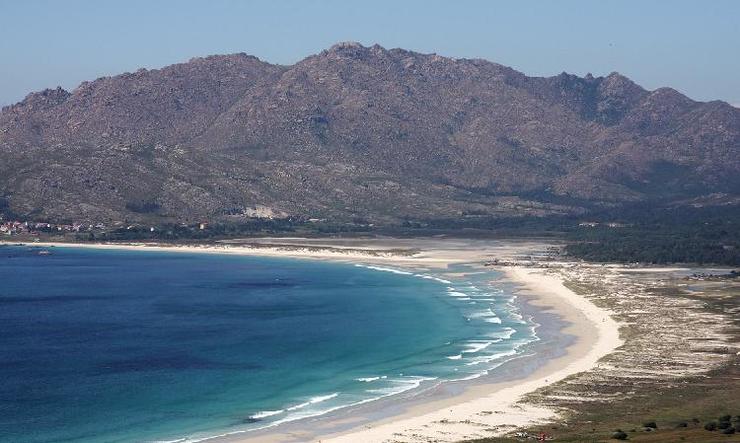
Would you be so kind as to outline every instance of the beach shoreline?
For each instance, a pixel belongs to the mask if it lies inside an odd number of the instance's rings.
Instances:
[[[288,433],[276,432],[258,437],[232,438],[224,441],[243,443],[264,442],[315,441],[338,443],[367,443],[383,441],[423,441],[427,440],[451,442],[502,435],[515,429],[545,422],[557,418],[557,411],[544,407],[521,403],[524,396],[540,388],[560,381],[571,375],[589,370],[595,366],[600,358],[609,354],[623,343],[619,336],[619,325],[610,317],[609,313],[568,289],[556,277],[545,275],[538,270],[516,267],[503,267],[507,278],[522,288],[518,293],[527,297],[527,302],[547,312],[552,312],[567,323],[560,333],[576,338],[565,348],[565,354],[550,359],[528,375],[506,381],[466,386],[460,394],[441,399],[414,404],[402,413],[355,428],[333,434],[321,434],[307,426],[305,432],[295,429]]]
[[[205,440],[211,442],[282,442],[293,441],[354,442],[405,441],[401,436],[413,435],[416,439],[427,438],[449,442],[500,435],[521,427],[548,421],[557,417],[557,410],[520,402],[524,396],[538,389],[595,367],[600,359],[613,351],[623,343],[619,335],[619,325],[608,312],[566,287],[557,275],[547,274],[545,269],[520,266],[495,266],[496,270],[502,271],[508,280],[519,287],[518,294],[526,297],[526,301],[540,310],[556,315],[565,325],[559,332],[573,338],[558,356],[542,360],[531,373],[505,381],[466,384],[453,395],[419,397],[389,415],[369,418],[363,408],[358,408],[352,420],[345,416],[326,416],[289,423],[263,431],[232,434]],[[391,239],[386,243],[347,247],[301,244],[299,239],[292,239],[293,244],[248,246],[218,245],[179,246],[145,243],[129,244],[27,243],[41,248],[72,247],[228,254],[274,257],[318,259],[356,263],[376,263],[418,269],[430,269],[443,275],[448,266],[455,264],[473,264],[483,269],[482,264],[493,257],[513,252],[505,242],[500,244],[505,250],[484,249],[477,243],[463,247],[456,243],[443,240],[432,240],[427,243],[416,240],[401,242],[408,250],[386,247],[397,244]],[[425,243],[419,248],[412,248],[420,243]],[[525,245],[531,249],[532,241]]]

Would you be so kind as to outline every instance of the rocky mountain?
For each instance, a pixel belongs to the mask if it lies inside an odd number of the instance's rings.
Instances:
[[[617,72],[605,77],[562,75],[547,78],[529,77],[510,68],[483,60],[458,59],[344,42],[290,66],[273,65],[243,54],[199,58],[156,70],[144,70],[85,82],[70,93],[60,88],[33,93],[0,113],[0,211],[18,216],[62,220],[236,220],[242,217],[283,215],[393,222],[406,218],[441,218],[472,214],[545,214],[575,212],[638,201],[684,204],[699,201],[736,201],[740,190],[740,110],[721,101],[698,103],[667,87],[649,92]]]

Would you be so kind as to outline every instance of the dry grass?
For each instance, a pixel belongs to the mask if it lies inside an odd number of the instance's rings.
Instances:
[[[546,432],[559,442],[613,442],[612,434],[617,428],[626,431],[630,442],[739,442],[740,434],[730,435],[706,431],[703,424],[726,414],[740,416],[740,281],[693,282],[682,279],[671,273],[629,273],[620,268],[584,269],[580,266],[562,267],[551,265],[552,271],[565,274],[571,288],[587,296],[596,303],[613,310],[616,318],[624,324],[622,333],[627,342],[618,351],[602,360],[599,367],[533,393],[526,401],[555,407],[561,411],[562,419],[558,422],[526,429],[531,434]],[[484,443],[523,441],[527,438],[491,438],[477,441]],[[641,424],[655,420],[658,430],[646,431]]]

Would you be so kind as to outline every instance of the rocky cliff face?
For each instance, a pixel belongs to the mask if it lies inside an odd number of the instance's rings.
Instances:
[[[31,93],[24,101],[3,109],[0,118],[0,195],[14,214],[53,218],[111,220],[154,218],[182,220],[229,218],[251,215],[258,206],[291,216],[357,218],[391,222],[406,217],[453,217],[463,213],[513,214],[567,212],[640,200],[681,201],[711,194],[740,194],[740,111],[723,102],[698,103],[669,88],[647,91],[620,74],[582,78],[564,73],[552,78],[531,78],[510,68],[482,60],[455,59],[345,42],[290,66],[272,65],[243,54],[201,58],[157,70],[144,70],[83,83],[71,93],[60,89]]]

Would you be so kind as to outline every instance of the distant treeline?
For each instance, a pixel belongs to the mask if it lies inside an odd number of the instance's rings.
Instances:
[[[322,222],[314,223],[298,218],[270,219],[261,219],[256,218],[238,222],[227,222],[211,223],[202,227],[198,224],[191,225],[171,224],[136,225],[111,229],[101,232],[88,232],[77,234],[76,239],[82,241],[181,241],[192,240],[196,241],[225,239],[239,237],[249,237],[290,234],[295,235],[317,235],[347,233],[357,233],[370,231],[370,226],[351,223],[330,223]]]
[[[577,226],[568,232],[566,236],[571,242],[567,247],[568,254],[588,260],[629,262],[718,264],[734,266],[740,265],[740,208],[731,206],[703,208],[686,207],[676,208],[658,208],[643,206],[637,206],[610,213],[596,214],[595,218],[623,224],[625,226],[613,228],[601,223],[595,226]]]
[[[468,231],[472,234],[486,231],[497,237],[553,237],[567,240],[566,252],[570,256],[592,261],[611,262],[637,262],[661,264],[678,263],[717,264],[735,266],[740,265],[740,206],[690,207],[667,208],[644,203],[613,209],[594,210],[583,216],[522,217],[500,218],[472,217],[454,220],[436,220],[425,222],[407,222],[408,226],[430,233],[439,229],[461,232]]]
[[[79,233],[76,238],[82,241],[140,241],[144,240],[159,241],[203,240],[234,237],[258,233],[265,235],[294,232],[296,223],[290,219],[251,219],[245,222],[235,223],[221,223],[209,224],[201,228],[200,224],[191,225],[173,224],[137,225],[112,229],[102,232]]]
[[[577,216],[523,217],[493,218],[484,216],[422,221],[406,221],[404,225],[408,232],[431,234],[447,231],[451,233],[465,233],[469,235],[501,237],[553,237],[567,240],[566,253],[571,256],[591,261],[612,262],[637,262],[661,264],[678,263],[717,264],[735,266],[740,265],[740,206],[688,207],[666,208],[650,202],[611,209],[593,210],[586,215]]]
[[[456,218],[432,219],[408,219],[395,226],[373,226],[365,220],[337,221],[310,221],[298,218],[274,219],[251,219],[239,222],[209,224],[203,229],[198,225],[163,224],[154,226],[129,226],[98,233],[79,233],[76,239],[84,241],[128,241],[141,240],[164,241],[207,241],[230,238],[275,235],[317,236],[334,235],[386,235],[412,237],[444,234],[452,236],[491,238],[522,237],[550,237],[568,241],[566,252],[571,256],[593,261],[614,262],[677,263],[716,264],[736,266],[740,265],[740,206],[731,206],[666,208],[651,204],[639,204],[615,209],[595,210],[580,216],[518,217],[498,217],[482,214],[470,214]]]

